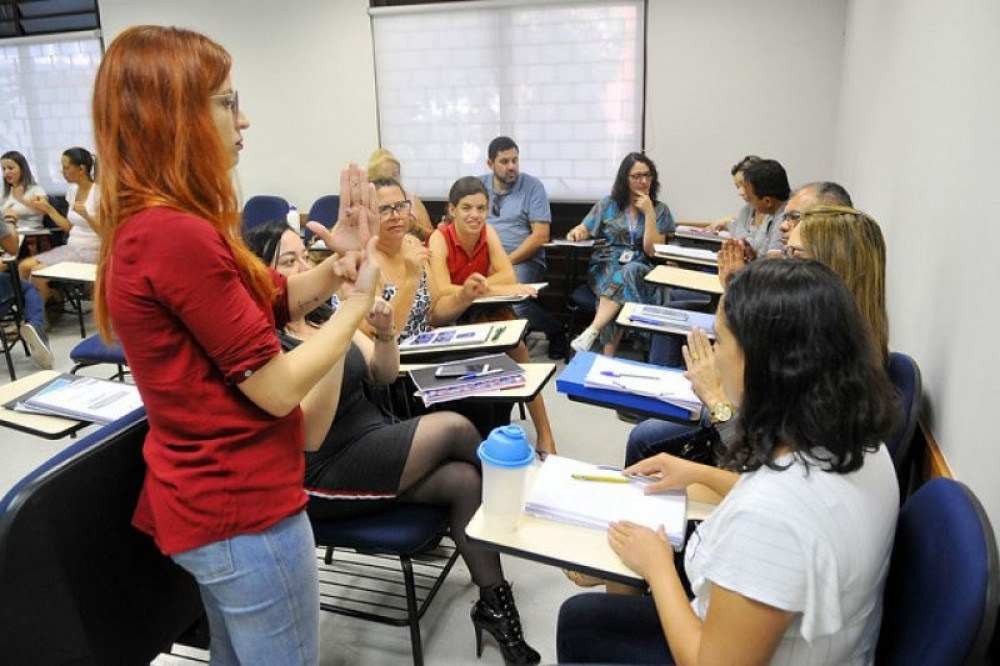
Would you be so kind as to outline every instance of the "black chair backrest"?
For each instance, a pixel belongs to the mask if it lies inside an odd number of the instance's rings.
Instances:
[[[51,230],[52,245],[60,245],[65,243],[67,238],[66,234],[62,229],[48,214],[43,216],[43,226]],[[57,195],[51,194],[46,196],[49,202],[59,213],[65,217],[68,213],[69,205],[64,195]]]
[[[158,551],[151,539],[130,524],[146,469],[141,452],[147,425],[145,418],[133,418],[129,423],[116,422],[73,445],[30,475],[0,502],[0,660],[6,663],[57,664],[134,664],[148,663],[198,620],[203,611],[196,583],[187,573]]]

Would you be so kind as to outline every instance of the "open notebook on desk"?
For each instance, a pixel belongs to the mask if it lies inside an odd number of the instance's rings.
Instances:
[[[709,339],[714,339],[714,331],[715,315],[712,314],[662,306],[634,303],[625,303],[615,322],[621,325],[636,327],[659,332],[687,335],[696,327],[702,330]]]
[[[691,411],[700,410],[702,403],[693,390],[690,382],[680,371],[649,365],[638,367],[633,363],[606,356],[597,356],[585,378],[585,385],[591,388],[604,389],[652,397]]]
[[[32,391],[3,406],[9,409],[25,413],[54,415],[89,422],[108,423],[129,414],[143,405],[136,385],[83,376],[63,374],[58,376]]]
[[[494,325],[488,324],[482,324],[436,328],[428,332],[415,334],[400,343],[400,350],[423,349],[429,349],[459,344],[476,344],[486,342],[494,331]]]
[[[645,496],[643,489],[648,481],[625,478],[625,483],[587,480],[580,477],[624,479],[619,472],[609,471],[591,464],[550,454],[542,465],[526,498],[524,510],[528,514],[552,520],[603,530],[612,522],[626,520],[657,530],[662,527],[676,551],[683,546],[686,525],[687,499],[685,490]]]
[[[674,234],[677,238],[681,238],[695,240],[702,240],[721,244],[726,239],[731,238],[731,234],[727,231],[723,230],[718,232],[714,232],[705,227],[700,227],[685,225],[678,225],[675,230]]]

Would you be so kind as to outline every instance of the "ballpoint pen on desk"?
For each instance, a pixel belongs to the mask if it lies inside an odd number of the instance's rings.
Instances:
[[[493,369],[486,370],[482,372],[478,372],[468,373],[460,377],[459,376],[459,381],[481,378],[487,376],[504,372],[504,368],[497,368]]]
[[[495,331],[490,341],[492,342],[496,342],[504,331],[506,330],[506,326],[499,326]]]
[[[654,375],[649,375],[633,373],[626,373],[613,370],[603,370],[599,373],[603,376],[618,378],[627,377],[645,379],[659,379],[659,377]]]
[[[629,321],[636,322],[657,326],[665,326],[671,324],[682,326],[686,325],[685,321],[681,319],[667,318],[662,318],[662,319],[633,314],[629,316]]]

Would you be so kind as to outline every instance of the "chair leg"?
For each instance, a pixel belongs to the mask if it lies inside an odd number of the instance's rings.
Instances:
[[[8,346],[6,338],[3,339],[3,351],[11,382],[17,379],[15,370],[10,351],[12,347]]]
[[[422,647],[419,623],[419,617],[413,573],[410,557],[406,555],[400,555],[400,562],[404,578],[407,603],[407,614],[409,622],[413,660],[414,666],[423,666]]]
[[[327,565],[332,565],[334,549],[332,546],[327,546],[326,551],[324,557],[324,563]]]
[[[526,419],[525,406],[523,401],[517,403],[519,408],[520,420],[524,421]]]

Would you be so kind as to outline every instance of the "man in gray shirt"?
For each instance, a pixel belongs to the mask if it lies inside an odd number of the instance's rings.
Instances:
[[[489,194],[488,223],[494,227],[513,265],[518,281],[522,283],[542,282],[546,268],[544,246],[550,236],[551,211],[544,186],[539,179],[519,172],[519,148],[510,137],[500,136],[491,141],[488,147],[488,165],[492,172],[480,177]],[[566,336],[561,324],[533,298],[513,306],[518,316],[528,319],[533,329],[546,333],[549,341],[549,358],[565,357],[567,346]]]

